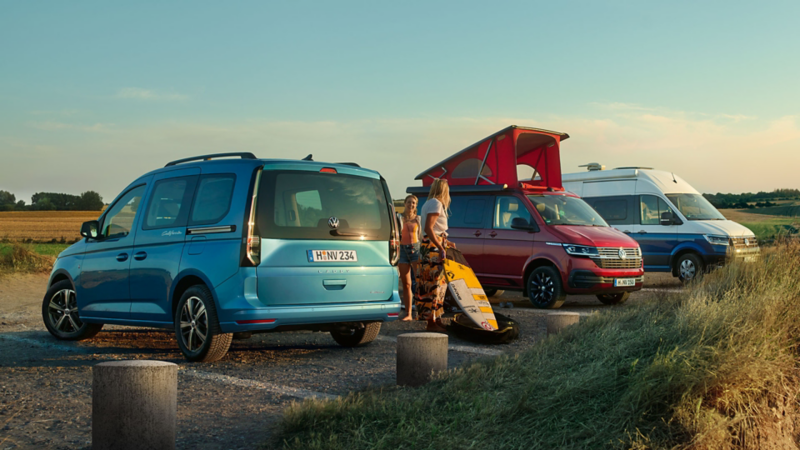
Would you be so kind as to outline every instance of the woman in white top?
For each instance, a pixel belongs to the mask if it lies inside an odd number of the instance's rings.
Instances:
[[[443,179],[436,179],[431,186],[427,200],[423,206],[420,213],[422,220],[423,237],[420,250],[420,269],[417,273],[417,281],[416,302],[418,314],[417,320],[428,320],[427,331],[445,332],[441,319],[444,312],[443,303],[447,287],[443,261],[446,257],[446,249],[455,246],[447,240],[448,219],[447,210],[450,204],[449,187],[447,181]]]

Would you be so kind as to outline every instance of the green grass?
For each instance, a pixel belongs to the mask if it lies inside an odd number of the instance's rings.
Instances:
[[[596,315],[514,357],[501,356],[452,371],[416,390],[391,386],[355,393],[336,401],[309,401],[291,406],[285,413],[276,440],[266,446],[294,449],[456,449],[727,448],[787,448],[794,445],[793,430],[798,429],[798,396],[800,385],[797,350],[800,339],[800,246],[787,246],[765,251],[760,263],[727,265],[686,291],[648,302],[631,304]]]
[[[66,244],[30,244],[8,243],[0,243],[0,274],[11,272],[49,272],[51,269],[56,256],[64,249],[70,245]]]
[[[37,254],[54,257],[73,244],[51,243],[36,243],[34,244],[19,244],[32,251]],[[13,244],[7,243],[0,243],[0,254],[6,254],[10,253],[13,247]]]
[[[779,219],[776,218],[757,222],[741,222],[740,224],[751,230],[761,242],[789,235],[796,234],[800,231],[796,226],[800,219],[783,218]]]
[[[800,221],[800,205],[794,204],[788,204],[784,205],[771,207],[759,208],[755,208],[748,211],[756,214],[793,217]]]

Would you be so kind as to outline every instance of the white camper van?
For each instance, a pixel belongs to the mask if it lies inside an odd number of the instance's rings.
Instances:
[[[643,254],[645,271],[671,272],[683,281],[688,281],[709,268],[720,265],[733,258],[741,258],[747,261],[754,260],[760,251],[756,237],[749,229],[735,222],[728,220],[693,187],[674,173],[642,167],[624,167],[608,170],[596,163],[591,163],[587,172],[567,174],[562,175],[563,187],[584,199],[612,226],[628,234],[639,242]]]

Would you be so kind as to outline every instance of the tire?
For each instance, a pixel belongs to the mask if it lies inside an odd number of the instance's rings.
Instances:
[[[212,295],[209,289],[203,285],[196,285],[187,289],[183,294],[177,306],[174,319],[176,338],[180,349],[186,359],[193,362],[211,362],[216,361],[224,357],[230,347],[233,335],[232,333],[222,333]]]
[[[560,274],[553,266],[542,266],[535,269],[529,276],[527,283],[529,298],[534,307],[544,309],[554,309],[558,308],[564,303],[566,296],[563,287]]]
[[[630,292],[623,292],[625,293],[607,294],[598,294],[597,297],[599,301],[606,305],[616,305],[621,304],[627,301],[630,296]]]
[[[504,315],[495,313],[495,317],[498,323],[498,331],[488,331],[474,324],[466,315],[460,313],[455,315],[453,319],[448,326],[448,330],[458,337],[472,342],[486,344],[507,344],[519,337],[519,325],[512,319]]]
[[[80,319],[76,298],[76,293],[70,281],[62,280],[52,285],[44,296],[42,306],[42,315],[45,326],[52,336],[60,340],[75,341],[90,339],[96,335],[102,328],[104,324],[96,324],[84,323]]]
[[[365,324],[363,328],[357,328],[335,329],[330,331],[332,338],[339,344],[344,347],[354,347],[366,345],[374,341],[380,332],[381,326],[381,322],[371,322],[366,324]]]
[[[502,295],[504,292],[504,290],[500,290],[495,288],[485,288],[484,291],[487,297],[496,297]]]
[[[688,283],[694,280],[701,278],[704,270],[703,264],[698,256],[692,253],[687,253],[680,256],[676,262],[674,269],[682,283]]]

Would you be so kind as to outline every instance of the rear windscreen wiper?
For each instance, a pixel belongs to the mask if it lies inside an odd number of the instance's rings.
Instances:
[[[349,232],[337,230],[331,230],[330,233],[332,236],[355,237],[361,237],[365,239],[369,238],[374,240],[375,236],[366,235],[362,233],[354,232]]]

